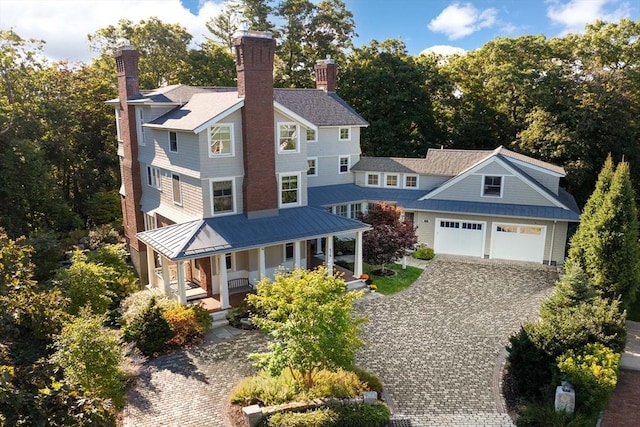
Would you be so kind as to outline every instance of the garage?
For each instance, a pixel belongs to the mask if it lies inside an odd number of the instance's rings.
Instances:
[[[456,219],[448,219],[436,218],[434,245],[434,249],[436,253],[479,257],[484,257],[484,241],[486,222],[467,221]]]
[[[491,246],[491,258],[534,262],[541,263],[543,262],[546,227],[537,225],[516,224],[504,223],[493,223]]]

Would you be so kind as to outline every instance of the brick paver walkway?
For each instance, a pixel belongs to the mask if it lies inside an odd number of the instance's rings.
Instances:
[[[362,337],[369,345],[358,354],[359,363],[383,378],[389,403],[396,414],[409,416],[413,427],[428,426],[511,426],[511,421],[502,408],[499,386],[500,380],[501,354],[508,337],[523,321],[536,315],[538,305],[550,292],[556,277],[555,271],[544,266],[518,265],[489,261],[438,257],[427,264],[426,270],[416,283],[402,293],[386,297],[368,296],[357,303],[357,312],[369,318]],[[148,363],[142,376],[129,394],[123,417],[123,424],[128,427],[185,426],[225,426],[224,409],[229,391],[241,378],[255,372],[246,357],[250,353],[264,350],[267,340],[257,331],[240,331],[226,328],[209,334],[203,344],[160,357]],[[232,332],[234,337],[223,339],[219,335]]]
[[[430,262],[419,280],[407,290],[392,296],[366,299],[357,303],[359,313],[369,318],[369,323],[364,326],[364,339],[369,346],[359,353],[359,364],[381,376],[387,392],[388,401],[395,413],[410,418],[413,426],[511,426],[511,420],[505,412],[499,388],[501,380],[501,356],[508,337],[525,320],[535,318],[540,302],[550,294],[557,275],[554,269],[528,264],[513,264],[461,258],[436,258]]]

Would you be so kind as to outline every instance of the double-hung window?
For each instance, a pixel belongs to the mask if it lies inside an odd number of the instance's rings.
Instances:
[[[309,176],[316,176],[318,175],[317,170],[317,158],[308,158],[307,161],[308,165],[307,174]]]
[[[350,128],[346,127],[342,128],[339,128],[339,140],[342,141],[348,141],[351,139],[351,135]]]
[[[280,206],[286,206],[299,205],[300,203],[299,183],[300,179],[299,175],[282,175],[280,179]]]
[[[175,132],[170,131],[169,134],[169,148],[171,152],[173,152],[177,153],[178,151],[178,146],[177,133]]]
[[[222,213],[232,213],[235,211],[233,194],[233,180],[224,180],[220,181],[212,181],[212,195],[213,211],[214,215]]]
[[[294,123],[278,123],[278,152],[298,152],[298,134],[297,125]]]
[[[309,142],[314,142],[317,140],[316,131],[313,129],[307,129],[306,132],[306,140]]]
[[[159,190],[161,189],[161,176],[160,169],[156,167],[151,166],[147,166],[147,184],[151,187],[155,188]]]
[[[418,181],[418,177],[415,175],[405,175],[405,179],[404,184],[405,188],[417,188]]]
[[[380,180],[380,175],[377,173],[367,173],[366,175],[367,181],[367,185],[370,186],[379,186]]]
[[[211,127],[209,134],[209,157],[233,156],[233,124],[218,124],[218,125]]]
[[[483,189],[482,196],[489,197],[502,197],[502,176],[484,176],[483,183]]]
[[[181,181],[180,176],[176,174],[172,174],[172,180],[173,200],[174,204],[178,205],[182,205],[182,194]]]
[[[339,159],[339,173],[341,174],[350,172],[349,171],[350,161],[350,157],[348,156],[340,156]]]
[[[390,187],[398,187],[398,175],[392,174],[386,174],[385,177],[385,186]]]

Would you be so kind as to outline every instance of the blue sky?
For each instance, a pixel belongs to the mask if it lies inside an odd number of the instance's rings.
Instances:
[[[445,52],[454,48],[472,51],[497,36],[507,37],[528,34],[542,34],[551,37],[582,31],[585,23],[600,19],[615,23],[624,17],[640,21],[640,0],[477,0],[461,1],[439,0],[345,0],[347,7],[354,15],[358,37],[355,41],[356,45],[368,44],[371,39],[400,38],[406,43],[409,53],[414,55],[434,46],[442,46],[436,51]],[[45,54],[52,59],[68,59],[74,61],[88,61],[94,54],[88,49],[87,35],[109,25],[116,25],[119,19],[127,18],[135,22],[155,15],[165,22],[181,24],[194,36],[194,43],[202,41],[207,33],[204,23],[221,11],[221,0],[0,0],[0,30],[12,29],[24,38],[45,39]]]

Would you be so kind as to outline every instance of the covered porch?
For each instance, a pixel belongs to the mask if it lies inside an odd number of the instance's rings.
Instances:
[[[348,234],[355,237],[354,272],[344,272],[345,279],[358,280],[362,273],[362,235],[370,226],[358,221],[337,216],[319,209],[305,207],[280,210],[279,215],[265,218],[248,219],[245,214],[216,218],[211,218],[172,225],[139,233],[138,238],[147,245],[147,261],[149,276],[149,286],[164,290],[165,294],[184,304],[202,303],[211,312],[223,311],[240,304],[249,292],[253,292],[257,283],[264,278],[273,278],[277,272],[301,268],[314,268],[317,263],[312,260],[321,253],[330,275],[335,273],[333,237]]]

